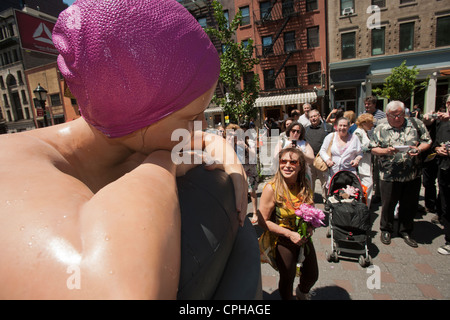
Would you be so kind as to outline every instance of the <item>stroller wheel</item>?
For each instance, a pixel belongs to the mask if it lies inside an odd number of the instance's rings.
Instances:
[[[371,264],[371,260],[369,255],[366,259],[363,255],[360,255],[358,261],[361,266],[362,267],[364,268],[370,266]]]
[[[326,259],[328,262],[332,262],[332,260],[331,256],[327,250],[325,253]]]
[[[335,252],[333,252],[331,256],[332,256],[333,261],[337,263],[338,261],[339,263],[339,259],[338,254],[335,250]]]
[[[330,254],[327,250],[325,253],[326,257],[326,260],[329,262],[338,262],[339,260],[338,256],[336,251],[335,251]]]

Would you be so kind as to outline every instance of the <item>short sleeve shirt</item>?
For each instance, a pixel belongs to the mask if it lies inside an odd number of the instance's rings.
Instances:
[[[372,148],[379,147],[384,148],[403,145],[412,146],[416,146],[421,143],[431,144],[432,140],[425,126],[421,120],[415,119],[418,131],[409,119],[406,118],[402,127],[398,129],[393,127],[386,121],[379,123],[375,129],[369,146]],[[421,160],[419,156],[412,156],[405,152],[399,152],[393,155],[378,156],[380,172],[380,179],[384,181],[397,182],[401,182],[412,181],[421,175],[422,166],[421,165]]]

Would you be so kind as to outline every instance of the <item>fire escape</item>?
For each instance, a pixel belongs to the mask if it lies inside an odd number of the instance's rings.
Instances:
[[[288,85],[288,80],[279,79],[279,76],[293,55],[300,52],[301,45],[300,36],[298,33],[298,29],[292,32],[287,32],[287,27],[296,21],[300,15],[301,5],[301,0],[270,0],[272,1],[260,2],[259,10],[254,10],[254,19],[262,44],[256,46],[255,50],[257,56],[260,60],[261,67],[264,72],[264,89],[263,94],[297,92],[301,89],[296,75]]]

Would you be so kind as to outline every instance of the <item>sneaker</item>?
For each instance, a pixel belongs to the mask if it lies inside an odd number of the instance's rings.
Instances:
[[[444,245],[437,249],[438,253],[439,253],[443,255],[450,255],[450,244],[445,244],[447,245]]]

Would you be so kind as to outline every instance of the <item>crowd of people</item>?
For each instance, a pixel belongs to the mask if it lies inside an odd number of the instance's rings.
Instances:
[[[278,157],[276,173],[264,187],[258,207],[259,224],[276,235],[277,266],[280,273],[280,293],[283,299],[292,299],[292,289],[295,272],[295,263],[300,243],[304,244],[309,239],[298,237],[292,224],[286,222],[295,217],[294,211],[299,204],[311,202],[316,191],[316,180],[320,181],[320,190],[326,211],[327,187],[334,174],[343,170],[352,172],[361,180],[366,205],[370,208],[373,203],[381,203],[380,239],[383,244],[390,245],[392,233],[398,232],[408,246],[419,247],[413,238],[414,220],[419,208],[419,195],[422,182],[425,189],[425,210],[437,214],[431,221],[443,224],[445,232],[445,242],[437,251],[444,255],[450,255],[449,214],[450,159],[448,152],[450,145],[449,127],[450,97],[446,100],[446,108],[421,116],[420,109],[415,106],[413,112],[409,112],[402,101],[392,101],[386,105],[386,113],[376,107],[377,98],[370,96],[364,100],[366,112],[356,117],[354,112],[335,109],[325,118],[321,117],[320,111],[308,104],[303,105],[303,113],[300,117],[299,110],[293,110],[290,117],[286,117],[280,126],[281,130],[275,156]],[[304,297],[317,279],[317,263],[313,250],[303,264],[299,286],[296,288],[297,297]],[[314,159],[319,154],[329,169],[324,171],[320,170],[313,165]],[[398,230],[394,230],[394,219],[398,219]],[[258,216],[253,212],[252,223],[256,222]]]

